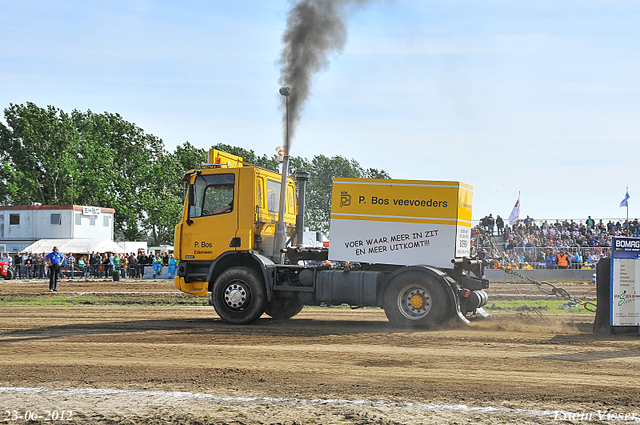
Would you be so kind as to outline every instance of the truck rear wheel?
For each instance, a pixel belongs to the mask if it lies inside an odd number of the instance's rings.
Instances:
[[[265,290],[261,279],[257,272],[252,269],[244,267],[235,267],[227,270],[220,275],[216,280],[212,289],[212,300],[214,308],[220,317],[226,322],[233,324],[246,324],[254,321],[260,317],[264,311],[265,297]]]
[[[276,320],[284,320],[289,319],[298,314],[303,308],[303,304],[295,296],[295,299],[279,299],[273,300],[265,305],[265,313],[271,317]]]
[[[383,301],[383,306],[386,316],[393,325],[403,327],[432,327],[441,323],[444,319],[447,311],[448,299],[444,288],[435,278],[425,273],[414,271],[409,271],[394,277],[385,291]]]

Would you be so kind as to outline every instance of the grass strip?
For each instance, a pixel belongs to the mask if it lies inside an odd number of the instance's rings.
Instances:
[[[577,304],[573,307],[568,300],[527,300],[526,302],[522,300],[501,300],[491,301],[483,308],[489,312],[495,312],[504,311],[508,312],[527,311],[534,311],[535,308],[543,314],[582,314],[595,315],[595,313],[590,312],[581,305]]]
[[[92,295],[46,294],[18,294],[14,295],[0,295],[0,306],[18,306],[22,305],[47,306],[55,305],[66,306],[89,305],[155,305],[178,306],[203,306],[208,305],[207,299],[203,297],[183,296],[179,294],[172,296],[164,294],[160,296],[146,295],[144,296]]]

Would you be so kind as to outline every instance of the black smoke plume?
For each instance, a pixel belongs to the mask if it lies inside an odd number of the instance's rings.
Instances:
[[[289,138],[285,142],[285,151],[288,155],[290,151],[290,144],[300,119],[304,105],[310,94],[313,76],[321,70],[328,68],[329,62],[328,55],[333,52],[341,53],[347,41],[347,29],[344,21],[348,6],[365,4],[368,0],[302,0],[293,4],[287,19],[287,27],[282,38],[284,45],[280,58],[278,62],[281,66],[279,84],[292,88],[288,99],[289,119]],[[286,99],[281,98],[283,111]],[[283,124],[286,125],[286,113],[283,117]]]

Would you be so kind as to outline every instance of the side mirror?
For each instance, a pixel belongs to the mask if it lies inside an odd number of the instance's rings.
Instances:
[[[195,197],[194,186],[193,184],[189,184],[188,189],[188,205],[191,206],[195,206]]]

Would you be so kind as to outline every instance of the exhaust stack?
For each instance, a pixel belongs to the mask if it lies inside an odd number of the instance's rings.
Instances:
[[[304,219],[306,200],[306,184],[310,177],[310,172],[301,171],[295,173],[295,178],[298,183],[298,201],[296,223],[296,246],[304,246],[303,234],[304,236]]]
[[[286,209],[287,181],[288,174],[289,150],[290,143],[289,134],[289,111],[288,102],[290,91],[290,87],[280,87],[279,92],[285,99],[285,108],[286,112],[285,119],[285,145],[283,155],[281,189],[279,212],[279,218],[276,224],[273,255],[273,261],[278,264],[284,264],[284,256],[281,251],[286,247],[286,225],[284,222],[284,217]]]

